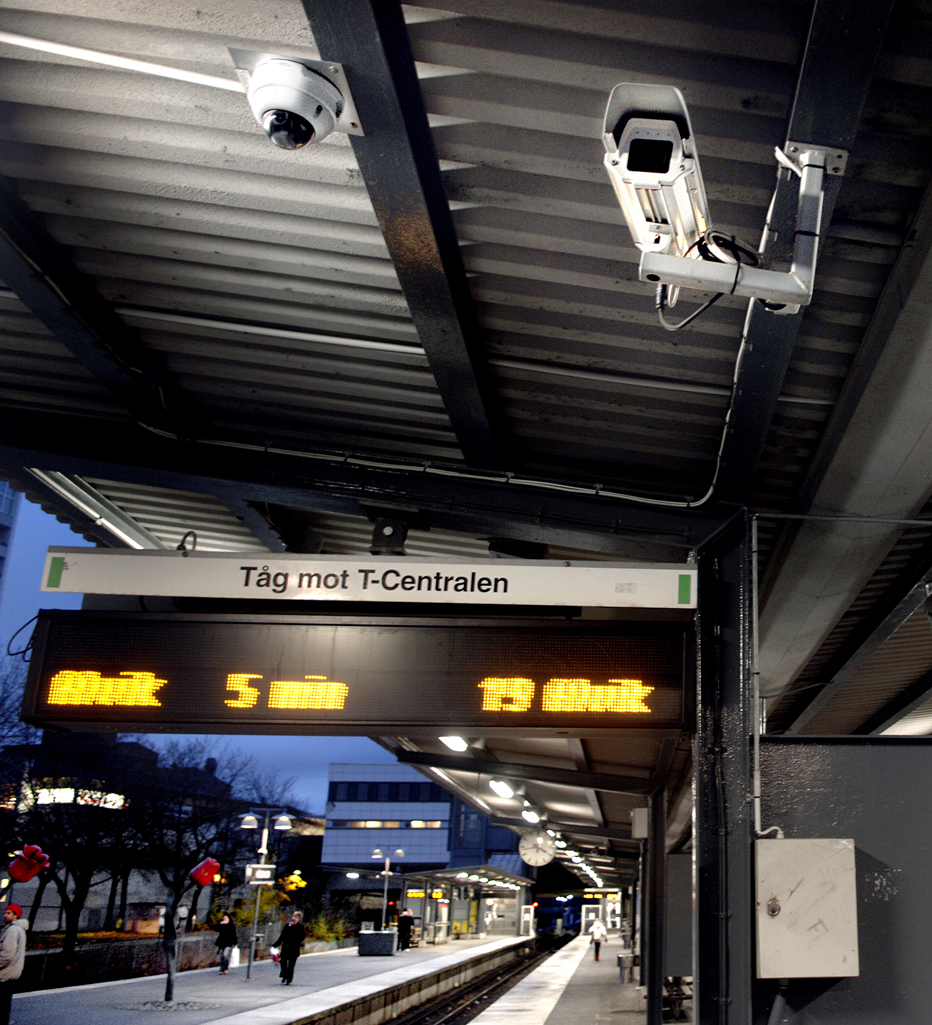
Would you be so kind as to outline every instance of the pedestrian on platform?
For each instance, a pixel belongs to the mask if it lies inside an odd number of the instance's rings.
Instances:
[[[22,918],[22,907],[12,902],[4,911],[4,925],[0,933],[0,1025],[9,1025],[13,990],[23,971],[25,956],[27,921]]]
[[[405,952],[409,949],[414,921],[413,914],[409,908],[404,908],[399,916],[398,923],[399,951]]]
[[[590,938],[590,942],[594,947],[594,961],[600,961],[600,951],[601,943],[607,939],[607,929],[601,919],[595,919],[588,931]]]
[[[302,915],[301,911],[294,911],[288,924],[283,927],[280,937],[273,945],[281,949],[280,968],[281,984],[289,985],[292,983],[295,966],[303,944],[306,938],[306,931],[302,921]]]
[[[220,974],[227,974],[233,949],[237,944],[238,940],[235,925],[231,922],[228,914],[223,914],[217,929],[216,947],[218,948],[220,965]]]

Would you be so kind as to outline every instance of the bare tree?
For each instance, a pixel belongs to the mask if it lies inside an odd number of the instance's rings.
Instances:
[[[252,759],[226,746],[220,747],[208,739],[199,738],[166,747],[161,757],[157,784],[143,798],[139,841],[147,860],[157,872],[166,890],[166,905],[163,944],[167,969],[165,1002],[173,1002],[176,965],[176,915],[184,897],[197,885],[190,877],[191,870],[204,859],[222,852],[232,843],[239,824],[235,817],[244,799],[237,794],[255,771]]]

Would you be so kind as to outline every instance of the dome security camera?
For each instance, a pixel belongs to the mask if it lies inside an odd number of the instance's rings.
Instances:
[[[285,149],[298,149],[312,142],[319,142],[332,132],[344,112],[345,104],[342,93],[328,78],[298,61],[284,58],[272,58],[258,63],[251,75],[247,92],[247,98],[254,116],[275,145]]]

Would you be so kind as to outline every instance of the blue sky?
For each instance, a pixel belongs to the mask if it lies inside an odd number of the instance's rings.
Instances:
[[[12,635],[42,608],[80,608],[81,596],[43,593],[39,589],[45,554],[49,546],[88,546],[88,542],[34,504],[21,498],[0,595],[0,651],[5,652]],[[365,738],[331,737],[249,736],[234,735],[217,740],[251,754],[263,773],[278,771],[283,775],[297,777],[294,791],[297,804],[307,810],[320,813],[324,810],[327,788],[327,769],[330,762],[364,762],[393,763],[395,759],[375,743]],[[22,648],[32,629],[31,625],[16,639],[15,650]],[[171,737],[160,735],[150,737],[155,746],[166,743]]]

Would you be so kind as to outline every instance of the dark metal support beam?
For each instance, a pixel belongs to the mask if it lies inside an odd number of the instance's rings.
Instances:
[[[847,150],[852,148],[877,59],[882,46],[893,0],[816,0],[786,135],[787,141],[804,142]],[[724,447],[718,485],[720,497],[747,504],[804,313],[780,317],[766,311],[755,299],[750,301],[744,332],[745,346],[728,435]],[[794,239],[798,178],[783,168],[778,173],[777,184],[763,247],[765,257],[791,252]],[[823,210],[823,238],[830,224],[841,181],[837,176],[827,179]]]
[[[220,501],[272,552],[286,552],[286,545],[270,524],[250,502],[241,499],[234,491],[227,489],[217,489],[216,494]]]
[[[456,756],[423,752],[399,751],[396,756],[401,763],[429,766],[446,770],[489,774],[500,778],[515,779],[638,795],[651,795],[664,785],[651,779],[610,774],[495,761],[490,759],[465,758]]]
[[[929,588],[932,583],[932,547],[930,547],[890,585],[886,593],[873,607],[822,670],[817,684],[799,695],[784,718],[788,723],[783,732],[790,734],[797,734],[832,698],[929,597]]]
[[[932,668],[916,680],[909,687],[887,703],[851,733],[855,735],[878,735],[932,698]]]
[[[0,463],[13,467],[28,466],[212,494],[234,487],[240,499],[365,516],[363,506],[417,508],[429,513],[432,525],[479,536],[508,536],[528,540],[556,543],[611,554],[623,551],[627,538],[677,545],[686,551],[720,527],[733,511],[716,507],[683,513],[618,503],[598,496],[577,495],[475,478],[431,474],[422,467],[388,468],[326,456],[278,453],[220,444],[174,441],[130,425],[114,430],[112,425],[87,418],[23,413],[4,416],[0,410]]]
[[[749,622],[750,612],[749,549],[746,524],[736,523],[733,529],[700,552],[699,563],[699,690],[694,758],[696,796],[694,841],[697,885],[694,923],[696,931],[696,1020],[719,1025],[743,1025],[752,1020],[753,941],[752,806],[748,799],[751,786],[750,743],[751,722]]]
[[[341,62],[366,136],[349,136],[415,325],[464,456],[471,466],[501,467],[500,432],[495,430],[497,402],[434,144],[400,3],[381,0],[302,0],[314,37],[323,58]]]
[[[110,305],[98,293],[93,281],[76,269],[65,249],[49,235],[40,219],[21,200],[10,183],[0,177],[0,278],[94,377],[107,388],[120,405],[142,422],[178,433],[187,433],[186,401],[174,385],[161,357],[143,347],[134,331],[119,319]]]
[[[566,834],[588,837],[589,836],[610,839],[617,843],[629,845],[632,852],[630,859],[635,860],[639,857],[640,841],[630,839],[630,834],[618,829],[594,827],[562,822],[558,819],[552,819],[548,822],[554,829]],[[522,819],[516,819],[499,816],[493,816],[489,819],[494,824],[526,831],[528,824]],[[624,852],[615,852],[619,858],[626,858],[630,857]]]
[[[646,955],[646,972],[641,975],[642,983],[646,980],[647,990],[646,1025],[663,1025],[663,967],[665,888],[666,828],[666,793],[662,788],[649,799],[649,835],[646,847],[645,932],[643,948]]]
[[[577,769],[584,772],[590,771],[590,766],[585,747],[585,742],[579,738],[568,738],[567,743]],[[604,814],[598,794],[594,789],[586,788],[585,794],[597,825],[603,826],[606,824]]]

